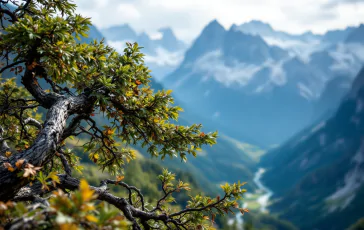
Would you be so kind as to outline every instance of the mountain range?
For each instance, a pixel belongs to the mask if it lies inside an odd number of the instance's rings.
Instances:
[[[256,21],[252,21],[239,26],[235,25],[227,30],[215,20],[208,24],[186,52],[183,60],[174,72],[162,79],[167,88],[173,89],[176,96],[189,105],[202,116],[215,120],[218,129],[240,140],[247,136],[259,142],[265,147],[281,143],[318,118],[339,101],[332,99],[326,106],[317,106],[327,101],[325,92],[328,83],[332,81],[331,87],[349,86],[364,62],[364,42],[360,42],[360,36],[364,38],[363,26],[328,32],[324,35],[317,35],[310,33],[299,35],[291,35],[287,33],[273,30],[268,24]],[[350,89],[344,87],[335,98],[340,98],[345,91]],[[345,84],[335,85],[339,82],[334,80],[341,76]],[[300,52],[300,47],[304,47],[307,52]]]
[[[198,184],[208,191],[214,191],[215,185],[223,182],[248,181],[247,187],[250,193],[257,189],[253,181],[254,173],[260,167],[268,169],[261,180],[274,192],[272,203],[268,209],[275,215],[290,221],[303,230],[340,230],[346,228],[364,216],[362,209],[364,190],[364,144],[363,140],[364,122],[364,31],[364,25],[338,30],[329,31],[321,36],[308,32],[301,34],[291,34],[276,30],[266,23],[256,20],[225,29],[216,19],[207,25],[196,39],[189,45],[178,39],[170,28],[161,28],[159,38],[152,38],[146,33],[137,33],[127,24],[100,30],[92,25],[87,39],[83,37],[80,42],[87,42],[105,37],[107,43],[121,52],[126,41],[137,42],[144,47],[146,65],[153,70],[152,75],[161,82],[152,81],[152,89],[172,88],[177,102],[187,111],[181,115],[180,124],[205,123],[204,131],[220,130],[220,138],[215,146],[204,148],[197,158],[190,158],[186,165],[174,160],[167,159],[161,164],[168,166],[178,167],[193,174]],[[143,155],[148,156],[142,148],[135,146]],[[2,77],[8,77],[9,72],[5,72]]]
[[[364,67],[354,81],[350,90],[346,95],[337,110],[331,114],[330,118],[324,119],[304,130],[281,146],[262,157],[260,165],[268,169],[263,178],[264,183],[275,192],[275,200],[270,207],[271,211],[280,213],[280,217],[288,219],[303,230],[309,229],[326,230],[339,230],[344,229],[364,216],[364,212],[361,208],[364,204],[363,196],[364,192],[364,141],[363,137],[364,125]]]
[[[186,46],[182,40],[178,40],[171,28],[162,28],[157,31],[160,33],[160,38],[154,39],[150,38],[150,37],[147,33],[143,32],[139,34],[132,29],[128,24],[122,24],[124,25],[110,27],[105,29],[101,29],[101,32],[105,37],[108,41],[115,42],[122,41],[137,42],[141,44],[144,48],[146,53],[154,54],[156,52],[156,48],[160,47],[167,50],[172,52],[177,51],[182,49]]]
[[[308,32],[298,36],[275,30],[265,22],[253,21],[239,26],[233,25],[228,31],[215,20],[206,26],[200,35],[183,55],[183,59],[173,72],[161,79],[166,86],[173,89],[178,101],[187,111],[182,117],[180,123],[186,125],[200,121],[207,125],[206,130],[219,129],[222,133],[217,145],[212,148],[205,148],[198,158],[190,160],[187,164],[179,165],[183,170],[192,172],[203,187],[207,188],[209,183],[218,183],[226,180],[231,182],[241,178],[249,182],[248,189],[253,192],[256,188],[252,180],[254,172],[260,167],[268,169],[261,180],[275,193],[269,210],[280,218],[289,220],[301,229],[334,230],[343,230],[359,220],[364,214],[360,207],[364,204],[361,198],[364,193],[364,181],[362,176],[364,172],[363,138],[361,134],[364,128],[364,73],[363,62],[364,26],[350,27],[343,30],[330,31],[323,35],[317,35]],[[167,44],[177,47],[178,39],[151,39],[145,34],[130,33],[135,41],[146,44],[147,53],[154,54],[157,46],[170,51]],[[264,150],[256,146],[262,146],[269,150],[269,144],[284,143],[264,155]],[[166,160],[163,165],[177,167],[176,161]],[[153,80],[152,87],[159,91],[163,86]],[[259,158],[254,155],[263,155],[258,165]],[[163,34],[174,34],[170,31]]]
[[[187,125],[198,122],[206,124],[205,131],[217,129],[221,131],[220,138],[217,145],[212,148],[204,148],[199,157],[190,159],[186,165],[172,160],[165,160],[162,164],[171,167],[179,167],[194,174],[199,184],[208,191],[214,191],[209,185],[226,181],[232,182],[241,179],[248,182],[247,188],[253,192],[257,189],[253,181],[254,172],[260,167],[268,169],[261,180],[275,193],[269,210],[281,219],[287,219],[303,230],[315,229],[320,230],[340,230],[348,227],[364,216],[361,206],[364,204],[361,198],[364,193],[364,181],[362,176],[364,172],[364,147],[362,134],[364,127],[364,69],[360,70],[364,63],[364,26],[351,27],[341,30],[328,31],[325,35],[318,35],[308,32],[297,36],[275,30],[268,24],[256,20],[238,26],[234,25],[227,30],[215,20],[207,25],[189,48],[175,37],[171,29],[162,29],[162,38],[152,39],[145,33],[138,34],[127,25],[102,30],[108,43],[116,47],[126,41],[136,41],[145,47],[147,65],[159,75],[158,79],[168,88],[172,88],[179,104],[186,108],[186,113],[181,116],[180,124]],[[170,65],[159,64],[150,60],[158,56],[160,50],[164,51],[164,56],[179,52],[179,60]],[[154,80],[151,85],[156,91],[165,87]],[[257,146],[270,150],[270,144],[284,143],[265,154],[265,150]],[[143,154],[144,150],[136,147]]]
[[[147,33],[143,32],[139,34],[127,24],[115,26],[100,30],[105,37],[110,45],[117,49],[121,53],[125,47],[125,42],[137,42],[143,48],[142,50],[145,55],[145,61],[149,68],[153,71],[152,73],[153,77],[160,80],[169,73],[173,71],[176,66],[180,63],[183,58],[183,54],[187,46],[185,43],[177,38],[171,28],[162,28],[158,30],[160,37],[152,39]]]

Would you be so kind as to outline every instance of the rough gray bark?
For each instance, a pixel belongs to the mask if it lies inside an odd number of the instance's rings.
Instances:
[[[42,129],[42,124],[38,121],[32,118],[28,118],[24,120],[24,125],[30,125],[35,127],[39,129],[39,130]]]
[[[23,158],[26,162],[36,166],[43,166],[52,158],[60,141],[66,126],[66,122],[69,116],[75,113],[82,113],[90,109],[91,104],[89,98],[82,94],[81,96],[67,98],[61,97],[52,105],[47,114],[46,120],[44,124],[44,127],[41,131],[31,147],[24,151],[11,157],[8,162],[15,166],[16,161]],[[0,168],[0,200],[7,200],[13,198],[16,193],[27,183],[27,180],[16,176],[16,173],[8,171],[1,163]]]
[[[50,92],[51,93],[46,93],[39,85],[36,78],[35,79],[36,73],[34,70],[27,70],[22,78],[22,83],[29,92],[43,107],[47,109],[51,108],[54,103],[61,98],[64,97],[56,93]]]
[[[0,156],[4,155],[5,152],[10,150],[10,147],[9,147],[5,138],[3,138],[3,134],[4,130],[2,126],[0,126]]]

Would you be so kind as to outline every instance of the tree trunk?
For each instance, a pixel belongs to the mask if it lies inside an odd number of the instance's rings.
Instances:
[[[69,116],[75,113],[83,113],[90,109],[93,103],[90,103],[89,99],[84,94],[76,97],[64,98],[62,97],[55,102],[50,108],[47,114],[43,129],[41,130],[33,144],[30,148],[11,157],[8,161],[15,169],[15,164],[20,158],[25,160],[24,164],[29,163],[35,166],[43,166],[51,160],[61,139],[63,133],[66,127],[66,123]],[[20,188],[27,184],[29,181],[25,178],[21,178],[16,175],[18,170],[11,172],[2,164],[5,162],[0,162],[0,200],[5,201],[13,198]]]

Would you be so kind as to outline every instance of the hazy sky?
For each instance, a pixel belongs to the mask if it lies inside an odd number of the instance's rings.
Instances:
[[[158,28],[171,26],[179,38],[189,41],[195,38],[201,31],[204,26],[213,19],[217,19],[222,25],[228,28],[234,23],[239,24],[255,19],[264,21],[269,23],[276,29],[294,33],[300,33],[310,30],[316,33],[322,33],[330,29],[343,28],[349,25],[357,25],[364,22],[364,0],[74,0],[79,7],[77,11],[86,16],[91,16],[94,24],[100,28],[104,28],[114,25],[126,23],[130,24],[137,32],[145,31],[150,34],[155,34]]]

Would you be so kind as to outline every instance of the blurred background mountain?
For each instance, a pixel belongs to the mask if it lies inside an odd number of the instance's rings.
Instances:
[[[218,228],[227,230],[262,229],[290,230],[294,229],[313,230],[353,230],[364,229],[364,135],[364,24],[339,29],[329,30],[321,35],[310,32],[294,34],[274,29],[270,24],[257,20],[252,20],[239,25],[234,24],[227,29],[217,20],[212,20],[200,32],[198,36],[191,41],[180,39],[175,35],[172,27],[162,27],[156,36],[145,32],[138,32],[125,22],[100,29],[92,25],[88,37],[82,38],[81,42],[104,39],[119,52],[123,52],[126,42],[138,42],[144,49],[146,63],[152,71],[153,80],[151,84],[154,90],[172,89],[177,103],[185,109],[179,121],[183,125],[202,123],[206,131],[219,131],[220,138],[215,146],[204,148],[197,158],[190,158],[187,163],[167,159],[162,162],[153,159],[139,146],[133,146],[138,152],[138,160],[126,169],[126,180],[131,183],[139,181],[136,175],[147,177],[159,173],[163,166],[175,170],[201,192],[216,195],[219,184],[226,182],[247,181],[248,194],[240,205],[252,210],[247,216],[232,215],[218,221]],[[159,189],[146,186],[141,188],[149,197],[153,197]],[[93,173],[92,167],[87,167],[89,180],[103,176]],[[9,72],[3,76],[10,76]]]
[[[329,31],[320,35],[311,33],[295,34],[275,30],[267,23],[255,20],[225,29],[216,19],[205,26],[196,39],[190,45],[178,39],[170,28],[160,29],[161,37],[152,40],[146,33],[138,34],[127,24],[101,30],[109,44],[121,52],[126,41],[137,42],[144,47],[146,62],[150,67],[155,80],[154,89],[172,88],[178,103],[185,109],[180,122],[184,124],[203,123],[206,130],[220,130],[220,139],[215,147],[204,149],[200,156],[183,165],[167,159],[163,164],[191,172],[206,189],[209,183],[216,184],[226,181],[230,182],[240,179],[248,182],[249,193],[242,205],[252,209],[252,214],[244,217],[231,217],[222,228],[229,229],[304,229],[340,230],[348,228],[355,229],[362,224],[364,198],[364,150],[363,143],[364,119],[364,61],[364,25]]]

